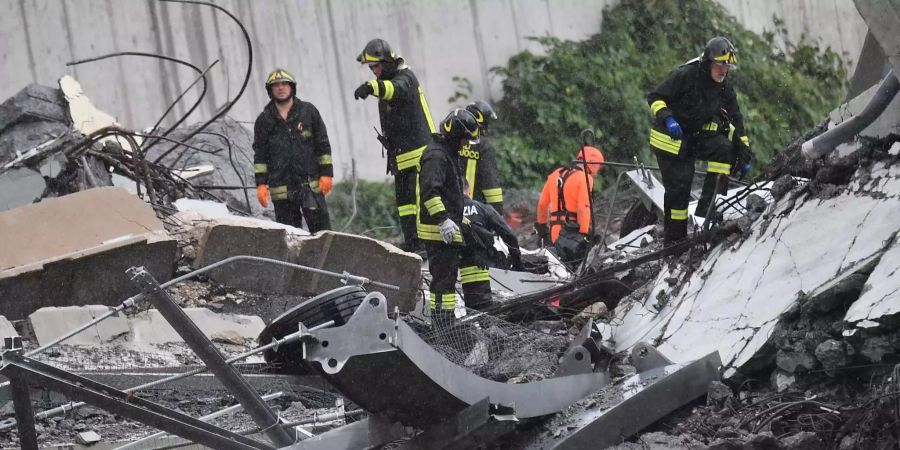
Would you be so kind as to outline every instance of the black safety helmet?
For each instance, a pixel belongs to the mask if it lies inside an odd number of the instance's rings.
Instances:
[[[736,64],[736,55],[737,51],[733,44],[726,38],[720,36],[710,40],[706,45],[701,56],[702,61],[711,63],[714,62],[723,62],[730,65]]]
[[[490,123],[497,119],[498,117],[492,107],[486,102],[482,100],[478,100],[466,106],[466,110],[472,113],[481,128],[487,130]]]
[[[265,85],[269,98],[272,98],[272,85],[281,82],[286,82],[290,84],[291,88],[291,96],[296,96],[297,86],[296,80],[292,74],[281,68],[278,68],[269,74],[266,80]]]
[[[477,142],[479,135],[479,125],[474,115],[470,112],[461,108],[456,108],[443,119],[440,125],[440,133],[446,140],[455,141],[463,139]]]
[[[363,64],[376,63],[395,63],[399,58],[394,52],[386,41],[377,37],[368,42],[363,50],[357,58],[357,61]]]

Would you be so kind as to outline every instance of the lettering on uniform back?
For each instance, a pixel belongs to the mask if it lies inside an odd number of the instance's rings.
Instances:
[[[480,159],[480,152],[471,149],[471,148],[468,144],[459,150],[459,155],[466,158],[473,159]]]

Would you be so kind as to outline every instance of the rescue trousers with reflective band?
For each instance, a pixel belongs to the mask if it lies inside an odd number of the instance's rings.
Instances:
[[[416,225],[416,214],[418,202],[417,189],[417,168],[413,167],[405,170],[398,170],[394,177],[395,187],[395,198],[398,211],[400,227],[404,237],[404,242],[410,249],[414,249],[418,244]]]
[[[429,270],[432,279],[429,288],[429,305],[432,311],[452,311],[455,306],[456,296],[455,289],[459,267],[460,254],[462,247],[429,241],[423,241],[426,250]]]
[[[708,160],[707,171],[696,212],[700,216],[704,216],[717,191],[721,192],[723,186],[727,186],[727,178],[731,170],[732,152],[733,145],[723,133],[712,134],[702,133],[685,139],[677,156],[654,148],[656,154],[665,191],[664,197],[665,219],[664,224],[665,232],[664,237],[665,241],[671,243],[681,240],[687,236],[688,207],[693,179],[695,159]]]
[[[275,212],[277,222],[301,228],[303,219],[306,218],[309,233],[315,233],[322,230],[330,229],[330,219],[327,208],[322,194],[316,194],[321,197],[319,204],[322,206],[318,208],[304,208],[301,202],[294,200],[273,200],[273,205]]]
[[[464,258],[459,271],[463,294],[463,298],[466,306],[470,308],[479,309],[490,304],[492,296],[489,271],[487,268],[474,264],[466,258]]]

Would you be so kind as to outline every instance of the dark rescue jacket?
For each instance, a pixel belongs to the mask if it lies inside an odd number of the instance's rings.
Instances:
[[[256,184],[268,184],[273,200],[287,200],[289,194],[299,193],[308,188],[315,193],[319,193],[318,180],[321,176],[333,176],[331,149],[326,128],[318,110],[310,103],[295,98],[286,120],[282,119],[277,110],[274,100],[270,102],[256,120],[254,130],[254,168]]]
[[[499,236],[509,249],[511,259],[520,261],[520,251],[517,238],[502,216],[497,213],[495,209],[483,203],[466,197],[464,201],[464,208],[463,212],[466,224],[463,229],[466,242],[466,248],[462,256],[462,267],[471,264],[483,267],[493,266],[507,268],[508,266],[501,263],[499,253],[494,247],[494,236]]]
[[[428,144],[432,133],[437,133],[426,99],[423,88],[410,68],[401,68],[389,79],[370,80],[374,95],[379,98],[378,105],[382,132],[384,136],[388,153],[388,167],[390,172],[405,171],[417,167],[421,156]]]
[[[439,135],[434,136],[421,158],[421,168],[418,174],[419,198],[417,217],[417,234],[420,240],[442,242],[439,226],[445,219],[450,218],[460,227],[463,223],[463,195],[461,183],[456,163],[456,149]],[[463,244],[462,234],[458,232],[454,238],[453,244]]]
[[[746,135],[742,116],[730,78],[726,77],[722,83],[717,83],[710,77],[710,63],[694,60],[683,65],[674,70],[655,88],[648,95],[647,100],[653,115],[653,122],[650,134],[650,145],[657,151],[672,155],[679,155],[682,148],[682,141],[706,133],[727,133],[729,138],[749,147],[749,140]],[[675,140],[669,136],[665,121],[670,116],[675,117],[683,130],[683,140]]]
[[[486,137],[481,137],[479,143],[474,145],[465,145],[458,151],[458,160],[460,173],[464,175],[469,184],[469,190],[475,200],[492,205],[499,214],[503,214],[503,192],[501,186],[499,171],[496,159],[496,151],[491,141]]]

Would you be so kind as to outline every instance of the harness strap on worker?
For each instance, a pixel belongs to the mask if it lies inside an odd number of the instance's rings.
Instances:
[[[577,172],[581,171],[581,167],[566,166],[568,167],[563,168],[557,179],[558,198],[557,199],[557,210],[550,213],[549,225],[561,224],[565,222],[572,222],[577,221],[577,214],[567,210],[565,202],[564,187],[566,182],[570,176]]]

